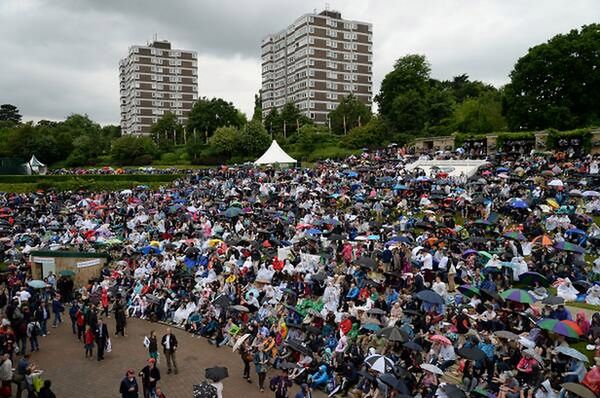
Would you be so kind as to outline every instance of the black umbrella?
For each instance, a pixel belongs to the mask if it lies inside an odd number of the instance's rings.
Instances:
[[[464,348],[464,347],[458,350],[457,349],[457,354],[462,357],[469,360],[478,361],[484,359],[486,356],[484,352],[480,349],[476,347]]]
[[[423,351],[423,347],[417,343],[413,341],[410,341],[403,343],[403,346],[408,349],[419,352],[421,352]]]
[[[385,315],[386,313],[385,311],[379,308],[372,308],[368,310],[367,313],[373,315]]]
[[[293,340],[289,340],[291,341],[286,341],[286,345],[291,349],[306,355],[312,355],[313,353],[311,349],[306,345],[300,342]]]
[[[489,290],[490,289],[480,289],[480,291],[482,298],[486,299],[495,300],[500,303],[504,302],[504,300],[497,292]],[[491,268],[486,268],[489,269]]]
[[[358,264],[365,267],[373,268],[376,266],[376,262],[372,258],[364,256],[361,256],[357,261]]]
[[[377,334],[378,336],[383,337],[390,341],[395,342],[406,342],[409,338],[408,334],[404,331],[395,326],[387,327],[380,330]]]
[[[330,241],[341,241],[347,238],[344,238],[344,236],[340,235],[341,234],[331,233],[333,234],[329,235],[327,239]]]
[[[446,384],[441,386],[441,388],[449,398],[466,398],[466,393],[462,390],[457,386],[453,384]]]
[[[228,369],[225,367],[213,367],[211,368],[207,368],[205,371],[205,376],[206,378],[211,380],[217,382],[224,379],[228,377]]]
[[[372,382],[376,381],[376,377],[368,372],[363,370],[361,370],[357,372],[357,374]]]
[[[387,373],[380,376],[379,379],[381,382],[387,385],[397,391],[398,391],[403,394],[410,394],[407,387],[404,382],[400,380],[395,376],[392,374]]]
[[[321,333],[321,329],[318,328],[310,325],[303,325],[303,329],[307,332],[316,335],[320,335]]]
[[[559,305],[564,304],[564,299],[560,297],[556,296],[549,296],[542,300],[542,304],[549,305]]]
[[[431,304],[443,304],[444,302],[443,298],[438,294],[435,292],[431,290],[423,290],[415,294],[415,297],[420,300]]]
[[[223,294],[219,294],[215,299],[213,299],[212,303],[215,307],[216,306],[224,308],[229,306],[230,302],[230,300],[227,295]]]

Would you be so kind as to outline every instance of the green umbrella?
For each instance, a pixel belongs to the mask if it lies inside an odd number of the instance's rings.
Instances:
[[[490,252],[484,251],[477,251],[478,255],[485,257],[489,259],[493,258],[492,257],[492,254],[488,253]]]
[[[63,270],[58,273],[62,276],[66,276],[71,277],[75,275],[75,272],[72,270],[70,270],[66,269],[68,270]]]
[[[42,280],[32,280],[26,283],[31,287],[35,289],[40,289],[44,288],[48,286],[48,284]]]

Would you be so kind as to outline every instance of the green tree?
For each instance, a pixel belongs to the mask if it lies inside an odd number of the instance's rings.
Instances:
[[[306,116],[302,114],[295,104],[289,102],[284,105],[281,111],[280,116],[281,130],[277,133],[283,133],[285,137],[287,137],[297,132],[298,128],[306,124],[310,124],[312,123],[311,119]]]
[[[153,160],[158,154],[158,148],[150,137],[142,137],[127,135],[117,139],[112,143],[111,152],[112,159],[118,164],[123,165],[144,165],[151,164]]]
[[[254,95],[254,109],[252,117],[252,121],[257,121],[262,122],[262,93],[260,90],[259,93]]]
[[[373,117],[368,123],[362,126],[353,128],[347,135],[342,138],[342,143],[347,147],[352,149],[371,148],[383,146],[389,139],[388,129],[385,123],[379,118]]]
[[[2,142],[2,153],[6,156],[19,158],[27,161],[32,155],[36,155],[39,160],[45,163],[52,163],[61,160],[59,147],[55,139],[52,135],[45,134],[43,130],[37,128],[31,123],[26,123],[15,128],[8,133],[5,141]]]
[[[22,118],[17,107],[11,104],[2,104],[0,107],[0,121],[6,121],[11,122],[15,124],[19,124]]]
[[[360,125],[368,123],[372,115],[371,110],[354,95],[351,94],[343,98],[342,98],[336,109],[329,113],[329,117],[331,125],[332,132],[339,135],[344,134],[351,130],[351,129]]]
[[[396,62],[392,71],[385,76],[382,82],[380,92],[375,98],[378,105],[380,115],[395,129],[401,130],[409,116],[402,115],[402,109],[409,110],[411,107],[408,101],[421,97],[425,97],[429,81],[431,68],[424,55],[411,54],[400,58]],[[420,126],[424,123],[425,115],[417,115],[420,123],[408,123],[408,125],[417,125],[411,129],[418,130]],[[425,104],[419,104],[413,108],[426,108]]]
[[[505,119],[502,114],[502,99],[500,94],[495,94],[490,92],[475,98],[469,98],[457,106],[454,111],[452,125],[456,131],[467,133],[482,134],[506,130],[507,124]]]
[[[472,81],[467,74],[462,74],[457,76],[456,76],[450,81],[444,81],[443,86],[451,90],[453,96],[456,103],[461,103],[467,99],[471,98],[475,98],[488,93],[497,93],[497,89],[491,85],[478,81]]]
[[[276,108],[271,108],[271,109],[264,119],[264,125],[268,133],[273,136],[278,133],[283,131],[283,125],[282,121],[281,116]]]
[[[232,103],[219,98],[208,99],[205,97],[198,100],[194,105],[188,117],[187,131],[191,134],[195,131],[202,135],[208,137],[212,136],[217,129],[221,127],[228,126],[239,128],[245,124],[245,118],[242,113],[237,110]]]
[[[208,143],[212,151],[216,154],[228,159],[236,152],[240,138],[240,133],[238,129],[233,127],[219,127],[210,138]]]
[[[151,126],[150,131],[151,135],[156,143],[157,143],[160,150],[165,151],[170,151],[175,144],[175,140],[182,144],[184,140],[183,135],[183,127],[179,122],[176,115],[171,112],[166,112],[158,121]]]
[[[252,156],[257,156],[262,154],[268,148],[271,143],[271,138],[269,134],[263,126],[260,120],[251,120],[239,133],[238,138],[238,142],[235,155],[240,155],[245,157]]]
[[[554,128],[563,130],[592,125],[600,124],[600,24],[591,24],[565,34],[556,35],[547,42],[530,48],[527,54],[519,59],[510,74],[511,81],[505,88],[505,113],[511,130],[531,130]]]

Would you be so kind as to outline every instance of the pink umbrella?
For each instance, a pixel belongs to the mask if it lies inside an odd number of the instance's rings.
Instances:
[[[434,335],[430,337],[430,340],[433,342],[438,342],[444,345],[451,345],[452,343],[448,338],[442,335]]]

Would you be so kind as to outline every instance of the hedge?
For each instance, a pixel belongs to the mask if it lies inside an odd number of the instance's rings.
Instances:
[[[584,128],[580,129],[566,131],[558,131],[553,129],[549,131],[549,133],[547,137],[546,146],[549,149],[560,149],[558,144],[561,139],[565,139],[569,140],[575,138],[581,139],[581,145],[583,152],[587,153],[591,150],[592,144],[592,133],[593,129],[589,128]]]
[[[81,175],[48,175],[44,176],[40,175],[0,175],[0,184],[8,184],[12,183],[19,184],[47,183],[70,182],[132,182],[148,183],[153,182],[170,182],[183,176],[180,174],[83,174]]]

